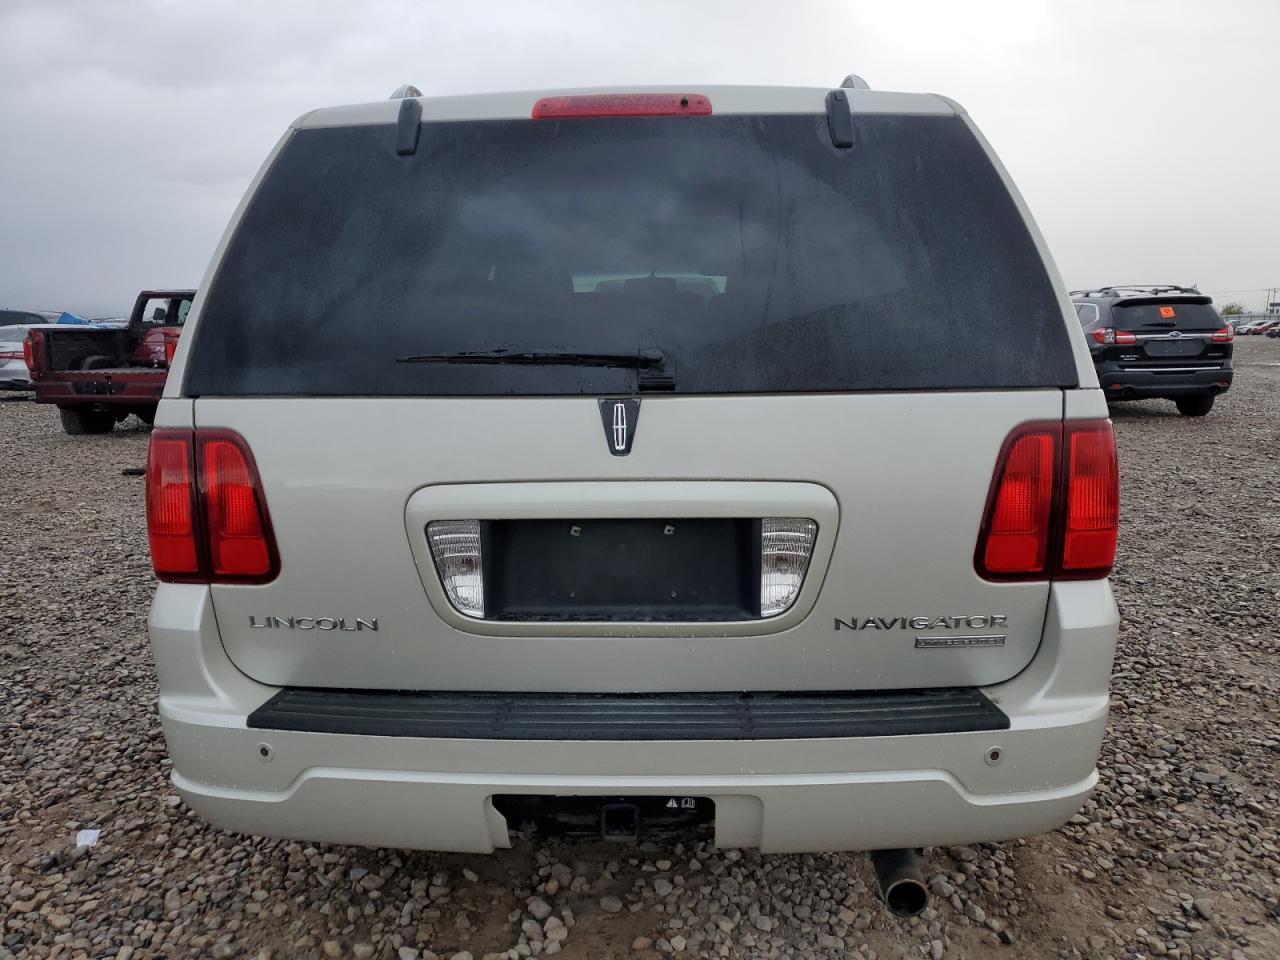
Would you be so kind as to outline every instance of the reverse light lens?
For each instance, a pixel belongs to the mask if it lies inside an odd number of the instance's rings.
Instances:
[[[484,613],[484,592],[480,524],[479,520],[441,520],[430,522],[427,527],[427,536],[437,570],[450,603],[460,612],[472,618],[482,618]]]
[[[201,574],[195,522],[195,487],[192,468],[192,435],[190,431],[155,430],[151,435],[147,458],[145,492],[149,540],[155,573],[160,580],[179,580],[192,578]]]
[[[1112,427],[1109,421],[1067,426],[1068,471],[1061,565],[1061,571],[1068,576],[1105,576],[1111,569],[1116,551],[1119,507],[1117,458]]]
[[[779,615],[792,606],[800,593],[812,555],[818,525],[810,519],[788,518],[763,518],[761,522],[761,564],[760,613],[762,618]]]

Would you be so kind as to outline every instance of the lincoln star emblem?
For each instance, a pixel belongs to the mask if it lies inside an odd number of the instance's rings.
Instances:
[[[624,456],[630,453],[633,443],[638,421],[640,402],[639,398],[622,398],[618,399],[600,399],[599,405],[607,443],[610,453],[615,456]]]

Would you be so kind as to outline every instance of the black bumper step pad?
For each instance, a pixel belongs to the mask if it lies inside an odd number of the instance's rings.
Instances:
[[[816,739],[975,732],[1009,729],[1009,718],[976,688],[881,692],[634,693],[630,694],[364,691],[286,687],[248,717],[249,728],[371,736],[462,739],[552,741],[651,741]]]

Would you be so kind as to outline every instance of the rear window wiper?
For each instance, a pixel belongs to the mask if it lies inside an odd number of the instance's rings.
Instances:
[[[625,368],[638,370],[639,388],[647,390],[673,390],[675,383],[674,362],[659,348],[644,348],[633,353],[617,352],[586,352],[555,350],[516,350],[466,351],[451,353],[410,355],[396,358],[396,363],[490,364],[495,365],[555,365]]]

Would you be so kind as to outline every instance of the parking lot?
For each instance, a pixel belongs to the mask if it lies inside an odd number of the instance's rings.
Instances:
[[[932,850],[926,856],[935,905],[916,921],[895,921],[877,905],[863,855],[777,856],[705,849],[694,841],[638,850],[618,845],[523,845],[487,858],[317,846],[224,834],[194,819],[171,790],[144,625],[151,591],[141,477],[123,472],[143,465],[148,431],[133,417],[107,436],[69,437],[58,427],[57,410],[17,400],[0,404],[0,690],[0,914],[4,920],[0,960],[16,957],[318,956],[411,958],[559,953],[574,958],[673,955],[718,957],[1279,957],[1280,953],[1280,422],[1280,340],[1244,338],[1236,345],[1236,386],[1205,419],[1181,418],[1168,401],[1127,404],[1113,410],[1121,450],[1122,530],[1115,584],[1123,619],[1099,792],[1069,825],[1051,835],[1006,844]],[[76,848],[76,832],[100,829],[97,846]]]

